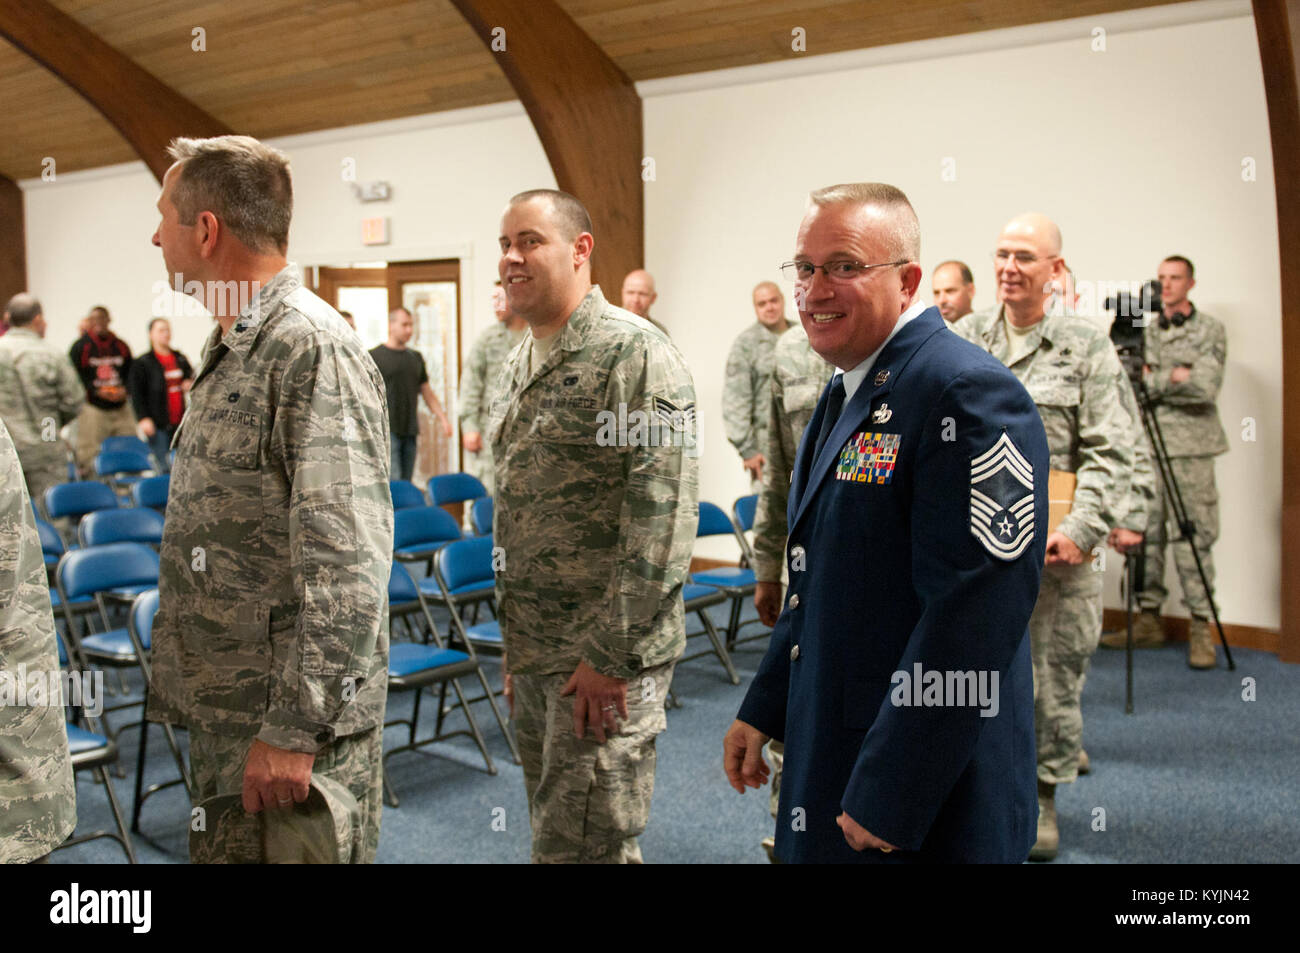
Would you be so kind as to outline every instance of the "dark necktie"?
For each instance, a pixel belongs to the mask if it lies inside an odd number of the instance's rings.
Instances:
[[[840,417],[845,399],[846,393],[843,381],[843,374],[836,374],[833,379],[825,411],[817,440],[814,447],[813,460],[818,458],[825,443]]]

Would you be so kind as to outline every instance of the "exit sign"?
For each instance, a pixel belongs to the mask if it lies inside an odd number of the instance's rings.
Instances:
[[[362,219],[362,244],[368,246],[389,244],[389,220],[385,216]]]

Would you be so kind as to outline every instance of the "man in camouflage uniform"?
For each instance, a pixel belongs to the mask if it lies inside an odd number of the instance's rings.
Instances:
[[[1026,214],[1013,219],[1002,231],[995,253],[995,272],[1001,304],[996,311],[972,314],[951,325],[952,329],[1003,362],[1025,386],[1038,408],[1047,435],[1052,469],[1075,473],[1076,483],[1071,510],[1049,538],[1040,591],[1030,622],[1035,689],[1035,719],[1038,748],[1039,809],[1038,836],[1029,859],[1054,859],[1059,842],[1054,796],[1056,785],[1076,780],[1082,741],[1081,690],[1101,629],[1103,575],[1097,568],[1093,550],[1106,539],[1129,492],[1139,425],[1132,392],[1112,343],[1102,331],[1086,320],[1062,312],[1045,314],[1046,300],[1062,269],[1060,233],[1054,223],[1039,214]]]
[[[766,461],[753,529],[753,545],[757,583],[753,599],[762,624],[771,627],[776,624],[783,602],[782,587],[788,531],[787,506],[791,477],[798,446],[822,392],[834,373],[834,367],[813,351],[801,323],[795,322],[778,340],[774,349],[764,456]],[[768,746],[768,758],[772,765],[770,809],[775,819],[777,813],[784,744],[773,739]],[[773,838],[763,839],[763,845],[771,857]]]
[[[675,664],[686,644],[682,596],[697,524],[694,384],[680,354],[664,335],[641,318],[609,304],[590,280],[591,224],[583,205],[562,191],[538,190],[514,196],[502,217],[500,272],[513,310],[526,319],[532,332],[509,358],[487,425],[496,464],[495,533],[506,563],[496,578],[499,618],[506,646],[507,696],[511,702],[530,809],[533,862],[641,862],[637,838],[647,823],[654,779],[656,735],[666,728],[664,704]]]
[[[494,469],[491,447],[482,438],[483,426],[494,395],[499,376],[509,354],[521,341],[527,330],[526,321],[511,312],[503,289],[497,286],[493,293],[493,310],[497,323],[479,336],[472,344],[460,382],[459,415],[463,446],[467,453],[465,471],[477,476],[486,488],[489,495],[494,494]]]
[[[43,857],[65,840],[76,826],[75,788],[61,698],[42,705],[0,704],[0,863],[26,863]],[[4,587],[0,597],[0,676],[13,688],[36,672],[45,676],[59,671],[57,644],[45,566],[34,518],[15,447],[4,424],[0,421],[0,578]],[[23,327],[17,324],[6,340]]]
[[[150,719],[188,725],[195,803],[241,792],[249,828],[274,829],[307,797],[313,773],[334,779],[355,798],[365,830],[361,862],[373,861],[380,826],[382,734],[388,650],[386,591],[392,552],[388,425],[382,378],[355,334],[329,306],[302,287],[299,271],[285,259],[293,192],[287,158],[254,139],[235,137],[174,141],[158,207],[163,219],[153,239],[176,281],[198,282],[218,325],[207,341],[186,414],[175,436],[176,455],[160,559],[160,605],[154,628]],[[258,836],[233,832],[204,859],[247,860]]]
[[[727,438],[739,454],[756,493],[761,487],[765,460],[762,452],[767,445],[768,400],[773,361],[773,352],[778,340],[791,326],[784,313],[784,296],[773,282],[761,282],[753,289],[752,300],[757,320],[736,338],[728,354],[723,391],[723,416]]]
[[[1161,263],[1158,274],[1162,289],[1163,314],[1145,327],[1145,382],[1168,455],[1171,469],[1195,532],[1194,540],[1210,590],[1208,596],[1189,546],[1175,525],[1174,557],[1185,605],[1192,617],[1189,633],[1188,662],[1193,669],[1215,668],[1217,633],[1212,623],[1211,600],[1215,576],[1211,549],[1219,533],[1218,504],[1213,457],[1228,451],[1227,438],[1215,407],[1226,361],[1226,336],[1221,322],[1196,309],[1186,295],[1195,284],[1193,264],[1182,256],[1172,256]],[[1135,646],[1157,647],[1165,642],[1159,611],[1168,593],[1165,587],[1165,549],[1174,512],[1162,480],[1159,497],[1151,511],[1145,555],[1144,587],[1138,598],[1142,611],[1135,622]],[[1106,647],[1124,647],[1124,632],[1102,639]]]
[[[45,489],[68,480],[67,447],[58,435],[59,429],[76,418],[85,400],[85,391],[68,357],[44,340],[46,326],[39,301],[29,294],[18,294],[6,306],[4,314],[12,329],[0,339],[0,419],[9,427],[31,498],[42,505]]]

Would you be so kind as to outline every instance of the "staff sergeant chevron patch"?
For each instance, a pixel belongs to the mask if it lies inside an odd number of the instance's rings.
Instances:
[[[1032,465],[1020,452],[1004,430],[994,445],[971,461],[971,501],[970,508],[971,532],[993,556],[1007,561],[1014,560],[1028,548],[1034,537],[1034,494]]]

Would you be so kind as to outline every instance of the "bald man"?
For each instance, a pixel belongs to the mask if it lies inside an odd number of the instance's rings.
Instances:
[[[666,335],[669,335],[668,329],[660,322],[650,316],[650,308],[657,299],[654,278],[649,272],[643,269],[638,269],[631,272],[625,277],[621,291],[621,307],[647,320]]]
[[[1047,304],[1063,287],[1062,243],[1058,226],[1041,214],[1031,213],[1012,218],[999,236],[993,258],[1000,306],[992,311],[972,314],[952,324],[952,330],[986,350],[1011,370],[1034,398],[1047,435],[1052,470],[1074,475],[1073,504],[1060,524],[1050,528],[1039,596],[1029,623],[1034,672],[1039,810],[1037,841],[1030,853],[1030,860],[1052,860],[1058,851],[1059,837],[1054,796],[1056,785],[1076,780],[1082,743],[1081,693],[1088,666],[1101,634],[1103,573],[1096,555],[1125,510],[1140,432],[1135,401],[1113,345],[1098,327],[1061,309],[1047,313]]]
[[[969,267],[962,261],[950,260],[942,263],[935,268],[932,277],[932,286],[934,303],[944,319],[950,324],[971,313],[975,288],[973,276]]]
[[[755,286],[752,293],[752,302],[757,320],[743,331],[734,341],[728,355],[724,382],[723,413],[727,438],[740,455],[744,469],[749,473],[753,492],[760,491],[765,458],[762,451],[767,442],[768,402],[774,365],[774,350],[779,337],[792,325],[785,315],[784,295],[774,282],[764,281]]]

